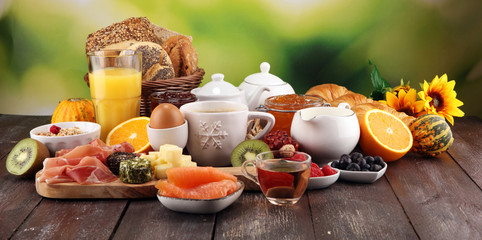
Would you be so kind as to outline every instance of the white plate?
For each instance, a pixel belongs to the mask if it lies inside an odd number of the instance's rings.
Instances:
[[[338,172],[337,173],[329,176],[315,177],[310,177],[309,180],[307,189],[313,190],[314,189],[320,189],[325,188],[331,185],[337,181],[340,175],[340,170],[333,168],[334,169]]]
[[[189,199],[168,197],[157,194],[159,201],[167,208],[174,211],[187,213],[200,214],[210,214],[218,212],[224,209],[229,206],[239,198],[242,193],[244,189],[244,183],[238,180],[237,184],[238,188],[236,191],[225,197],[220,198],[216,199],[203,200],[195,199]]]
[[[386,171],[387,167],[387,163],[385,163],[385,165],[381,170],[377,172],[367,171],[354,171],[342,170],[335,168],[333,168],[339,171],[340,171],[340,179],[343,180],[352,182],[365,183],[372,183],[379,179],[382,175],[383,176]],[[327,164],[331,166],[331,161]]]

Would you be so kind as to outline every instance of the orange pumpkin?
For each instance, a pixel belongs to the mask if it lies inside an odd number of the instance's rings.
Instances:
[[[56,108],[52,116],[51,123],[63,122],[78,121],[82,121],[95,122],[94,111],[94,106],[92,102],[88,99],[82,98],[69,98],[60,102]]]

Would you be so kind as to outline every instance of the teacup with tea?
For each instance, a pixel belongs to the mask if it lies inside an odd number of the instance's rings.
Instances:
[[[307,187],[310,175],[311,167],[311,156],[302,152],[289,152],[276,150],[278,151],[270,151],[261,153],[256,156],[256,161],[252,160],[245,161],[242,166],[241,170],[244,176],[251,180],[259,185],[263,193],[270,203],[277,205],[292,205],[298,202],[305,191]],[[250,173],[247,169],[250,165],[256,167],[257,177]]]

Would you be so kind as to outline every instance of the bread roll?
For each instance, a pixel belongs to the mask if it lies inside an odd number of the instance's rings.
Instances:
[[[161,45],[167,52],[173,64],[175,75],[177,77],[181,76],[185,76],[193,74],[197,69],[198,60],[196,51],[191,42],[187,37],[180,35],[172,36]]]
[[[125,41],[115,44],[109,45],[103,49],[128,49],[142,52],[142,71],[143,81],[159,80],[174,78],[174,69],[171,61],[166,51],[158,44],[150,42]]]
[[[175,77],[173,68],[168,66],[162,65],[161,63],[157,63],[152,66],[152,67],[148,69],[145,75],[143,75],[143,81],[147,81],[160,80],[170,79]]]
[[[309,89],[306,93],[306,95],[313,95],[321,97],[326,101],[324,102],[331,102],[337,98],[350,92],[345,87],[334,84],[328,83],[327,84],[323,84],[315,86]]]

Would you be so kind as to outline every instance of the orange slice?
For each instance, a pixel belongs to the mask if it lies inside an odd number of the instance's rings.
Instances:
[[[136,117],[123,122],[119,124],[114,128],[110,131],[106,139],[106,145],[113,145],[121,143],[126,141],[132,144],[134,148],[136,153],[145,152],[150,148],[150,145],[147,133],[147,127],[146,127],[150,120],[150,118],[146,117]]]
[[[360,139],[360,145],[365,154],[373,156],[380,156],[387,162],[398,160],[406,154],[410,149],[412,147],[413,141],[412,135],[408,127],[397,117],[385,111],[377,109],[373,109],[366,112],[360,123],[360,128],[361,132]]]

